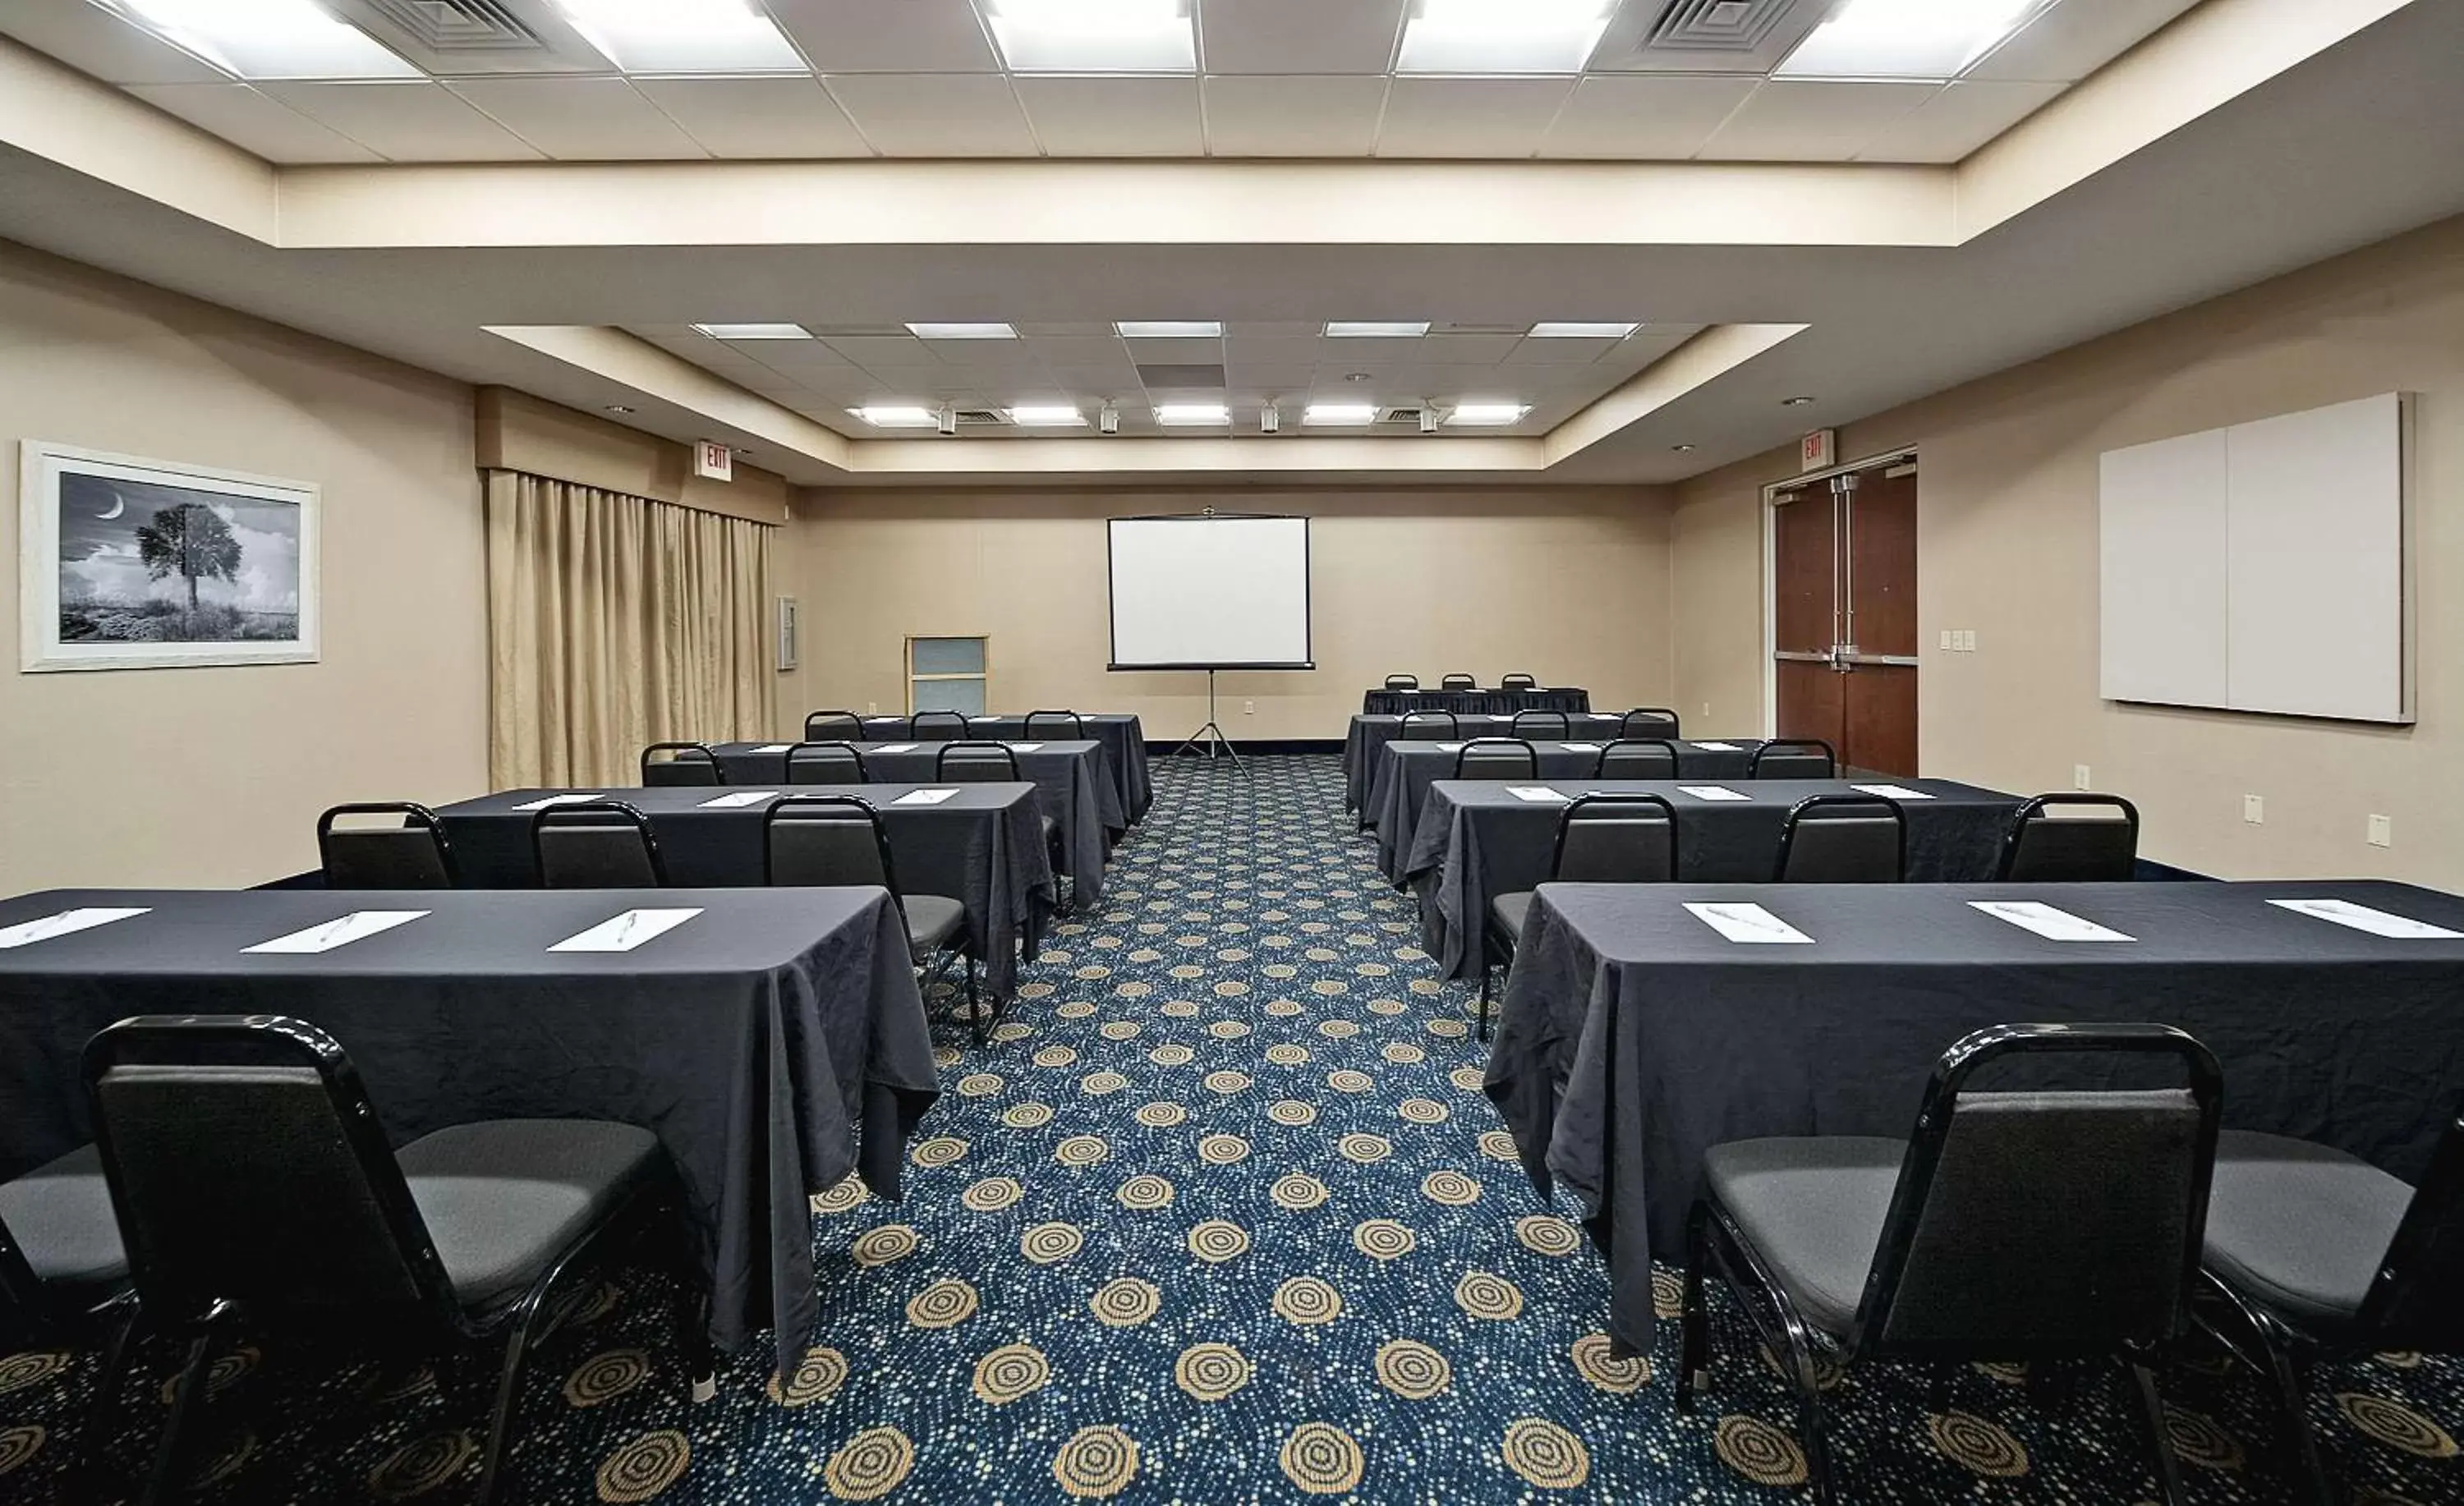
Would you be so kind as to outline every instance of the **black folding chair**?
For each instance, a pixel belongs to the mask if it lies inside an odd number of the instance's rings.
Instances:
[[[2122,797],[2081,793],[2037,795],[2024,803],[2014,815],[2002,848],[1997,877],[2012,882],[2126,882],[2135,875],[2139,816],[2134,804]],[[2058,809],[2096,811],[2102,814],[2062,817],[2052,814]]]
[[[788,750],[785,761],[786,782],[790,785],[835,785],[867,783],[869,779],[861,751],[846,741],[806,741]]]
[[[1628,711],[1621,717],[1617,737],[1624,740],[1673,740],[1679,737],[1681,725],[1679,715],[1675,710],[1662,708],[1639,708]]]
[[[1403,715],[1396,735],[1397,741],[1461,741],[1460,722],[1453,712],[1440,710],[1420,710]]]
[[[1500,689],[1507,691],[1526,691],[1537,688],[1536,677],[1527,673],[1511,673],[1501,677]]]
[[[1015,752],[1003,743],[957,741],[944,744],[935,754],[935,782],[1017,782],[1021,778]]]
[[[532,843],[540,887],[550,889],[665,887],[667,883],[665,867],[654,834],[645,814],[627,802],[609,799],[542,807],[532,818]]]
[[[1673,780],[1679,777],[1677,750],[1674,742],[1663,739],[1620,739],[1603,746],[1594,776],[1603,779]]]
[[[1779,739],[1765,743],[1755,751],[1749,765],[1749,777],[1778,779],[1830,779],[1837,777],[1837,762],[1836,753],[1830,744],[1820,739]]]
[[[1477,683],[1474,676],[1466,673],[1449,673],[1441,677],[1441,689],[1447,691],[1467,691],[1477,688]]]
[[[1510,735],[1519,738],[1553,738],[1561,740],[1572,737],[1571,719],[1564,711],[1530,709],[1514,713],[1510,726]]]
[[[320,863],[326,886],[335,889],[449,889],[458,885],[458,871],[450,840],[432,811],[412,802],[356,802],[332,807],[319,816],[317,831]],[[399,818],[391,825],[341,824],[347,818],[392,817]]]
[[[1408,674],[1391,674],[1385,677],[1383,688],[1389,691],[1417,691],[1420,687],[1416,675]]]
[[[2033,1362],[2112,1356],[2126,1364],[2137,1389],[2167,1503],[2185,1499],[2150,1364],[2187,1331],[2216,1143],[2222,1079],[2214,1059],[2192,1037],[2161,1024],[2012,1025],[1977,1031],[1952,1046],[1937,1063],[1909,1140],[1859,1137],[1745,1140],[1712,1147],[1691,1216],[1678,1409],[1689,1413],[1711,1379],[1703,1276],[1714,1267],[1735,1294],[1797,1394],[1800,1444],[1817,1502],[1834,1500],[1820,1361]],[[2079,1054],[2140,1058],[2143,1072],[2174,1065],[2186,1086],[1988,1092],[1969,1086],[1982,1067],[2010,1058]]]
[[[1670,882],[1676,875],[1675,812],[1667,800],[1655,795],[1587,795],[1571,801],[1560,814],[1552,852],[1551,882],[1631,884]],[[1492,968],[1510,968],[1534,895],[1527,891],[1494,896],[1484,924],[1479,1013],[1479,1038],[1489,1039]]]
[[[961,901],[942,896],[906,893],[899,885],[888,833],[877,809],[857,796],[785,796],[769,808],[764,826],[765,882],[774,885],[828,886],[878,886],[890,892],[908,937],[912,963],[924,972],[927,986],[951,958],[964,961],[968,1022],[979,1047],[990,1022],[979,1014],[976,958]]]
[[[1468,741],[1458,751],[1453,777],[1463,779],[1537,778],[1539,766],[1537,753],[1529,742],[1517,738],[1484,737]]]
[[[1900,883],[1905,871],[1905,822],[1899,804],[1881,797],[1853,794],[1824,794],[1802,798],[1787,813],[1773,873],[1779,883]]]
[[[867,740],[863,717],[849,709],[826,709],[810,712],[805,720],[803,740],[807,743],[829,742],[858,743]]]
[[[646,787],[705,787],[725,784],[725,773],[710,746],[697,742],[659,742],[645,748],[640,757],[641,782]]]
[[[1037,738],[1086,741],[1087,735],[1083,719],[1074,710],[1032,710],[1024,720],[1023,736],[1031,741]]]
[[[115,1425],[140,1308],[130,1281],[129,1265],[96,1145],[87,1144],[0,1186],[0,1345],[14,1341],[64,1348],[99,1347],[100,1364],[85,1419],[62,1479],[62,1500],[105,1499],[98,1471]]]
[[[911,719],[909,736],[919,742],[942,742],[966,739],[969,731],[967,718],[960,713],[945,710],[928,710],[914,713]]]
[[[446,1344],[503,1338],[504,1357],[475,1498],[484,1506],[496,1495],[528,1354],[589,1289],[565,1274],[606,1262],[631,1232],[661,1229],[680,1291],[677,1336],[689,1380],[705,1385],[713,1370],[706,1337],[706,1294],[674,1171],[655,1134],[632,1124],[576,1119],[493,1120],[442,1128],[391,1151],[379,1114],[340,1045],[311,1024],[277,1016],[131,1017],[102,1031],[84,1056],[104,1173],[149,1323],[188,1342],[145,1499],[165,1499],[185,1489],[183,1445],[207,1399],[208,1365],[220,1337],[241,1322],[330,1335],[341,1319]]]

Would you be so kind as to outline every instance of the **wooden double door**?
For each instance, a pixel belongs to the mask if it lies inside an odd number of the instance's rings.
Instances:
[[[1818,738],[1834,746],[1845,765],[1909,777],[1918,775],[1917,476],[1914,462],[1903,460],[1784,490],[1774,500],[1776,733],[1782,737]]]

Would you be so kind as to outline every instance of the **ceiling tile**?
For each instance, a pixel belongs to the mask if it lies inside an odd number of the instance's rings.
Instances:
[[[878,151],[892,157],[982,157],[1036,155],[1035,141],[1005,77],[996,75],[859,75],[830,76],[829,90]]]
[[[1509,367],[1587,365],[1596,361],[1617,348],[1622,341],[1610,339],[1526,338],[1518,342],[1501,364]]]
[[[2061,0],[1975,65],[1964,76],[1985,80],[2075,81],[2088,76],[2197,4],[2199,0]]]
[[[1226,348],[1222,340],[1212,338],[1141,338],[1121,342],[1132,359],[1139,365],[1204,363],[1220,363],[1224,360]]]
[[[666,159],[705,157],[706,153],[625,79],[545,76],[496,76],[455,80],[448,86],[548,155],[562,160]]]
[[[1778,80],[1762,83],[1698,154],[1705,160],[1788,162],[1849,161],[1884,128],[1941,91],[1939,84]]]
[[[1373,150],[1388,90],[1384,76],[1208,76],[1204,81],[1206,129],[1210,152],[1218,157],[1365,157]]]
[[[392,161],[406,162],[507,161],[537,159],[540,153],[440,84],[423,81],[266,83],[262,91]]]
[[[377,154],[244,83],[206,83],[133,86],[128,93],[269,161],[286,164],[377,163]]]
[[[1032,335],[1023,328],[1024,347],[1038,359],[1052,362],[1081,364],[1117,360],[1126,363],[1128,357],[1121,341],[1111,334],[1078,334]]]
[[[820,73],[996,73],[1000,65],[989,37],[969,0],[766,0],[768,10]]]
[[[1957,81],[1872,138],[1858,155],[1859,161],[1941,164],[1957,162],[2009,129],[2069,87],[2059,82]]]
[[[825,343],[851,361],[868,369],[877,370],[886,365],[909,367],[939,367],[941,360],[925,342],[904,334],[892,336],[839,336],[829,338]]]
[[[1403,77],[1392,83],[1376,148],[1379,158],[1527,158],[1535,151],[1575,81],[1569,78],[1516,78]]]
[[[228,82],[230,75],[143,29],[82,0],[0,0],[0,32],[89,76],[120,85]]]
[[[1013,80],[1017,97],[1041,145],[1048,155],[1072,157],[1199,156],[1205,150],[1197,78],[1023,76]]]
[[[1400,28],[1405,0],[1205,0],[1199,7],[1202,67],[1210,74],[1257,74],[1382,75],[1392,62]]]
[[[1421,341],[1424,359],[1433,363],[1452,363],[1461,364],[1493,362],[1504,360],[1521,340],[1521,335],[1492,334],[1431,334]]]
[[[646,78],[634,80],[636,88],[706,150],[718,157],[774,159],[870,157],[870,149],[817,79],[801,76],[748,78]]]
[[[1681,160],[1692,156],[1753,91],[1758,79],[1680,76],[1618,75],[1583,77],[1539,148],[1543,157],[1638,160]]]

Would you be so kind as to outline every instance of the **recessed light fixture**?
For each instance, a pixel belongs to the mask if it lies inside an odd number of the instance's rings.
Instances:
[[[1797,407],[1813,404],[1815,401],[1815,397],[1799,395],[1787,398],[1783,400],[1783,406]]]
[[[1430,327],[1427,321],[1381,320],[1331,320],[1324,325],[1323,332],[1328,338],[1418,338],[1425,337]]]
[[[768,322],[693,324],[692,328],[709,338],[725,340],[808,339],[814,338],[800,324]]]
[[[619,404],[605,405],[605,411],[612,414],[627,415],[633,413],[635,409],[630,405]]]
[[[1533,338],[1574,338],[1621,339],[1633,334],[1640,325],[1636,322],[1542,321],[1531,326],[1528,336]]]
[[[1005,322],[909,322],[905,327],[918,338],[940,340],[1005,340],[1018,338],[1014,326]]]
[[[1688,443],[1681,443],[1670,446],[1673,451],[1681,453],[1691,452],[1698,448],[1695,445]]]
[[[854,407],[847,411],[872,427],[892,428],[934,428],[939,420],[934,409],[918,404],[885,404]]]
[[[1196,66],[1196,46],[1188,0],[994,0],[989,20],[1004,62],[1014,73],[1193,73]]]
[[[1510,426],[1519,422],[1530,411],[1529,404],[1511,402],[1478,401],[1459,403],[1445,415],[1444,422],[1450,426]]]
[[[1453,74],[1573,74],[1582,72],[1608,25],[1609,0],[1420,0],[1417,11],[1406,24],[1397,72]]]
[[[1350,383],[1362,383],[1373,380],[1372,374],[1367,372],[1352,372],[1345,375],[1343,380]]]
[[[2047,0],[1850,0],[1807,36],[1774,73],[1790,77],[1951,79],[2013,32],[2022,20],[2043,9]]]
[[[420,77],[420,71],[357,28],[339,19],[310,0],[123,0],[122,7],[158,33],[239,76],[252,79]]]
[[[773,22],[746,0],[560,0],[559,7],[589,44],[624,71],[637,73],[805,72],[806,63]],[[251,0],[231,10],[252,9],[260,0]],[[231,0],[196,0],[200,3],[231,5]]]
[[[1023,427],[1063,427],[1085,426],[1087,421],[1081,409],[1070,404],[1022,404],[1010,408],[1007,414],[1014,425]]]
[[[1143,320],[1116,322],[1113,327],[1120,338],[1133,339],[1149,338],[1214,338],[1222,336],[1222,323],[1213,320]]]
[[[1375,423],[1379,410],[1378,405],[1373,403],[1318,403],[1306,405],[1302,418],[1303,426],[1361,426]]]
[[[1228,407],[1221,403],[1182,403],[1158,404],[1153,410],[1155,420],[1158,425],[1168,426],[1219,426],[1228,425],[1230,418]]]

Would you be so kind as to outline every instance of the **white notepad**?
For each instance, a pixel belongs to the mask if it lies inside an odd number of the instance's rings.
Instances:
[[[781,792],[770,790],[742,790],[733,792],[700,802],[697,808],[710,809],[734,809],[746,807],[771,798]]]
[[[1933,795],[1893,784],[1859,784],[1849,787],[1858,792],[1891,800],[1918,800],[1934,798]]]
[[[2464,933],[2416,921],[2339,899],[2270,899],[2269,905],[2389,939],[2459,939]]]
[[[955,788],[915,789],[896,797],[891,803],[901,805],[936,805],[954,797],[959,792]]]
[[[1509,787],[1507,793],[1519,799],[1535,803],[1568,803],[1569,797],[1554,790],[1543,787]]]
[[[790,751],[793,745],[787,744],[771,744],[755,747],[749,751],[753,753],[766,754],[783,753]]]
[[[511,809],[519,812],[533,812],[555,806],[594,801],[603,797],[600,792],[555,795],[517,804]]]
[[[1040,742],[1011,742],[1006,745],[1016,752],[1031,752],[1041,750],[1045,745]]]
[[[704,912],[698,907],[678,908],[634,908],[626,911],[548,948],[551,952],[627,952]]]
[[[9,949],[99,927],[150,912],[146,907],[79,907],[0,928],[0,949]]]
[[[1694,741],[1690,745],[1699,750],[1726,752],[1733,752],[1740,751],[1736,745],[1724,742]]]
[[[241,949],[244,953],[315,954],[330,951],[369,936],[379,934],[429,915],[429,910],[359,910],[321,924]]]
[[[1814,939],[1754,903],[1687,903],[1683,907],[1731,942],[1750,944],[1810,944]]]
[[[2050,940],[2068,942],[2132,942],[2136,938],[2039,902],[2016,901],[1983,901],[1968,903],[1975,909]]]
[[[1736,801],[1750,800],[1750,796],[1721,786],[1680,785],[1681,792],[1699,799],[1709,801]]]
[[[1603,746],[1595,742],[1567,742],[1559,745],[1566,751],[1574,752],[1591,752],[1597,751]]]
[[[872,751],[885,753],[910,752],[915,750],[918,745],[912,743],[880,745]]]

